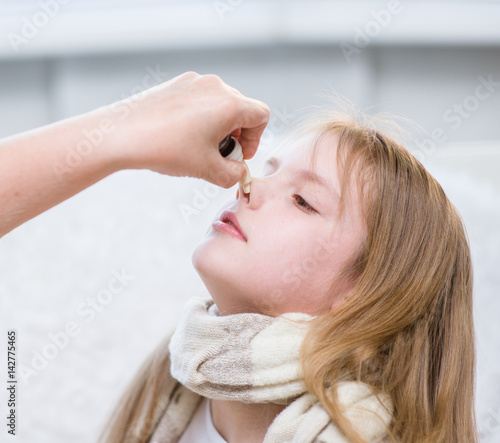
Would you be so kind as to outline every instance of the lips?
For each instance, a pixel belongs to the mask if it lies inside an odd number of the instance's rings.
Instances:
[[[219,220],[224,223],[231,225],[244,239],[247,242],[247,238],[242,229],[235,214],[233,212],[225,210],[221,215]]]

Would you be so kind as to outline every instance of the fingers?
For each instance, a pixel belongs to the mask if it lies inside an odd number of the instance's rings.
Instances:
[[[243,176],[247,172],[243,164],[243,163],[233,160],[228,160],[221,156],[219,152],[217,152],[210,155],[206,162],[206,177],[202,177],[209,182],[227,189],[237,183]]]
[[[245,103],[241,115],[242,120],[240,125],[241,131],[238,138],[243,150],[244,158],[247,159],[251,159],[255,154],[259,145],[261,137],[268,123],[270,115],[270,109],[265,103],[253,99],[245,98]]]
[[[265,123],[255,128],[243,128],[240,135],[238,139],[242,147],[243,151],[243,155],[245,159],[249,159],[253,158],[257,150],[263,133],[267,124]]]
[[[116,145],[125,161],[133,168],[141,167],[176,176],[187,176],[201,178],[224,188],[229,188],[239,181],[246,172],[243,164],[223,158],[218,149],[218,144],[228,134],[235,136],[240,142],[245,160],[255,156],[263,132],[269,120],[270,110],[265,103],[245,96],[236,89],[228,85],[219,77],[213,74],[201,75],[193,71],[189,71],[175,77],[152,90],[134,111],[135,123],[122,126],[125,134],[132,134],[134,128],[147,128],[146,135],[138,141],[137,137],[125,136],[128,145],[126,152],[118,141]]]
[[[261,101],[241,96],[239,100],[240,106],[238,116],[238,128],[231,132],[231,135],[237,137],[242,147],[244,158],[249,159],[254,156],[258,148],[262,134],[269,120],[270,114],[269,107]],[[242,163],[225,159],[218,152],[212,158],[209,168],[214,171],[218,171],[217,174],[208,180],[217,185],[227,188],[231,187],[241,179],[247,171]]]

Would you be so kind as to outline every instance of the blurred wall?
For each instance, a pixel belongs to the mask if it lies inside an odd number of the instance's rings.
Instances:
[[[347,97],[363,109],[374,106],[374,110],[398,112],[415,121],[429,132],[438,127],[443,129],[447,141],[488,140],[500,138],[500,128],[496,111],[500,108],[500,49],[496,47],[372,46],[365,48],[348,63],[338,45],[277,45],[269,44],[261,47],[174,50],[163,52],[54,57],[43,59],[11,60],[0,61],[0,135],[5,136],[83,112],[127,96],[144,89],[144,85],[153,85],[189,70],[205,73],[214,73],[245,94],[266,101],[279,119],[281,114],[290,114],[304,106],[319,102],[316,95],[332,89]],[[479,97],[474,96],[479,86]]]

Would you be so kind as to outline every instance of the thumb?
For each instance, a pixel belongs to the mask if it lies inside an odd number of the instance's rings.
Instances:
[[[243,177],[246,172],[245,166],[241,162],[234,160],[223,158],[217,150],[211,157],[208,163],[208,175],[205,179],[209,182],[227,189],[231,187],[239,181]]]

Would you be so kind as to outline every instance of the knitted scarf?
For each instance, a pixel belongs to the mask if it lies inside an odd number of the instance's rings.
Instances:
[[[307,391],[303,382],[299,354],[301,343],[313,317],[302,313],[288,313],[275,317],[252,313],[221,316],[213,300],[207,297],[203,298],[193,297],[189,301],[169,344],[171,363],[171,374],[180,384],[175,401],[169,402],[157,428],[150,441],[161,443],[174,442],[182,435],[197,407],[202,396],[212,399],[232,400],[247,403],[263,403],[270,402],[288,405],[274,420],[268,429],[263,443],[301,442],[347,443],[346,439],[331,419],[316,397]],[[386,428],[391,418],[392,406],[388,397],[377,398],[366,384],[352,381],[338,384],[337,395],[344,414],[360,435],[368,442],[380,442],[386,437]]]

